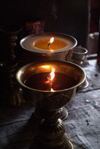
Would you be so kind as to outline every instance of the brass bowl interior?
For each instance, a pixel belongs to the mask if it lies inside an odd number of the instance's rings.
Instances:
[[[51,72],[51,69],[54,68],[55,68],[55,72],[56,72],[68,75],[69,76],[76,80],[77,84],[71,88],[74,88],[78,86],[84,82],[86,76],[84,70],[79,66],[70,62],[57,61],[53,60],[55,61],[41,62],[31,63],[21,68],[17,73],[16,77],[19,83],[26,88],[29,88],[31,90],[36,90],[32,88],[30,88],[24,84],[24,81],[31,77],[32,75],[45,72]],[[38,92],[46,92],[44,91],[38,90],[40,91]],[[65,90],[69,90],[67,89],[69,88],[65,89]],[[59,92],[58,90],[57,92]]]

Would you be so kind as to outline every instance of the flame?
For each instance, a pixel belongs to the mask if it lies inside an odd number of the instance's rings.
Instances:
[[[50,74],[49,75],[48,79],[50,87],[50,91],[53,92],[54,92],[53,88],[52,87],[52,81],[54,80],[55,74],[55,69],[53,67],[52,70]]]
[[[54,41],[54,37],[50,38],[50,41],[48,42],[53,43]]]
[[[53,67],[52,70],[48,77],[47,78],[48,80],[44,83],[48,83],[50,88],[50,91],[53,92],[54,92],[53,88],[52,87],[52,83],[54,79],[55,75],[55,69]]]
[[[50,44],[54,42],[54,37],[50,38],[50,39],[48,43],[48,48],[50,45]]]
[[[54,74],[55,70],[53,67],[52,70],[48,78],[49,81],[52,82],[55,76],[55,72]]]

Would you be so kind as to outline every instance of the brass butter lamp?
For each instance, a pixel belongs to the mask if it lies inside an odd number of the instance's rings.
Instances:
[[[62,112],[62,107],[69,103],[75,95],[78,87],[79,86],[84,82],[86,76],[84,70],[79,66],[70,62],[66,62],[62,61],[52,60],[53,61],[37,62],[28,64],[19,69],[19,70],[16,75],[17,80],[23,88],[24,92],[30,94],[31,98],[35,104],[36,106],[36,110],[38,109],[39,113],[41,117],[41,121],[39,125],[38,131],[33,141],[33,143],[30,147],[30,149],[73,149],[73,146],[68,137],[65,131],[65,127],[64,122],[60,119]],[[46,75],[50,73],[52,68],[56,69],[55,70],[55,76],[54,80],[57,80],[54,82],[52,82],[52,85],[53,91],[49,90],[47,86],[45,88],[41,88],[45,86],[45,81],[44,82],[45,75],[46,73]],[[39,76],[43,76],[43,79],[39,79],[38,75]],[[59,82],[60,78],[62,79],[60,85]],[[67,78],[68,83],[65,83]],[[59,77],[61,76],[65,75],[64,76],[66,77]],[[37,79],[37,83],[35,82]],[[44,85],[40,85],[43,83]],[[59,75],[59,76],[56,75],[60,74]],[[37,77],[38,79],[35,78]],[[48,78],[47,76],[46,79]]]
[[[64,60],[62,61],[67,60],[68,62],[71,58],[74,47],[76,47],[77,43],[77,40],[72,36],[66,34],[49,32],[47,32],[43,33],[34,35],[30,35],[25,37],[22,39],[21,38],[20,44],[22,48],[33,53],[36,53],[41,55],[41,57],[46,57],[46,59],[59,60]],[[54,39],[53,41],[49,40],[53,38]],[[38,61],[38,56],[37,59]]]

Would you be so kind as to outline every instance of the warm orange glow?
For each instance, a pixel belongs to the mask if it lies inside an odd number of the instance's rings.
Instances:
[[[49,81],[52,82],[55,76],[55,72],[54,74],[55,70],[53,67],[49,77],[48,78]]]
[[[48,65],[44,65],[40,67],[47,69],[50,69],[50,66]]]
[[[55,69],[53,67],[52,70],[48,78],[48,79],[50,86],[50,91],[53,92],[54,92],[53,88],[52,87],[52,83],[54,79],[55,75]]]
[[[32,42],[32,45],[29,43],[29,44],[31,47],[30,48],[33,48],[33,47],[36,48],[36,52],[37,52],[37,50],[41,51],[41,50],[49,50],[52,49],[54,51],[59,49],[59,50],[68,46],[67,44],[68,44],[67,41],[61,38],[56,38],[56,37],[48,37],[48,38],[36,39],[34,42]],[[35,51],[34,51],[35,49],[34,50],[32,49],[33,51],[35,52]],[[71,43],[70,44],[71,44]],[[38,48],[38,49],[37,49]]]
[[[50,52],[53,53],[55,51],[51,49],[50,48]]]
[[[48,42],[53,43],[54,41],[54,37],[50,38],[50,41]]]
[[[52,83],[54,79],[55,75],[55,69],[53,67],[52,70],[48,77],[46,78],[49,80],[44,83],[48,83],[50,88],[50,91],[53,92],[54,92],[53,88],[52,87]]]
[[[53,92],[54,92],[53,88],[52,87],[50,91]]]
[[[51,44],[54,42],[54,37],[50,38],[50,39],[48,43],[48,48],[50,45]]]

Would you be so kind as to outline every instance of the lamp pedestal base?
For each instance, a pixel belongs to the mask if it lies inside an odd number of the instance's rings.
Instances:
[[[33,143],[30,147],[30,149],[56,149],[54,148],[59,149],[73,149],[73,146],[71,142],[70,142],[68,137],[66,133],[65,132],[65,126],[64,122],[58,117],[61,117],[62,113],[62,108],[61,108],[54,110],[46,109],[42,108],[41,110],[40,108],[40,113],[43,118],[39,126],[38,132],[35,138]]]

